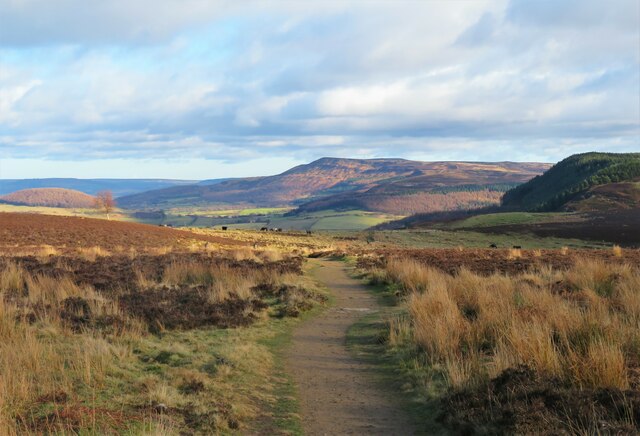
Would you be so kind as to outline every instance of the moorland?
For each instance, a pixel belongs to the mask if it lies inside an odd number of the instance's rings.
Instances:
[[[370,163],[328,160],[288,172],[281,179],[225,181],[205,187],[182,186],[141,194],[152,207],[126,209],[127,199],[108,217],[101,209],[4,204],[0,219],[0,426],[9,434],[292,434],[345,431],[340,422],[369,433],[388,432],[389,425],[404,434],[637,434],[640,429],[640,320],[639,155],[590,154],[570,157],[552,167],[536,165],[438,163],[429,166],[400,160]],[[376,210],[361,201],[379,192],[382,206],[415,203],[415,195],[452,197],[425,210]],[[261,203],[249,199],[276,186],[289,198]],[[287,180],[300,181],[310,171],[319,173],[295,195],[283,190]],[[222,205],[219,199],[247,189],[249,196]],[[477,201],[474,192],[500,192],[496,199]],[[315,377],[326,381],[334,370],[339,384],[313,383]],[[319,182],[326,173],[339,174],[330,186]],[[184,204],[186,191],[203,201]],[[474,201],[461,200],[460,191]]]

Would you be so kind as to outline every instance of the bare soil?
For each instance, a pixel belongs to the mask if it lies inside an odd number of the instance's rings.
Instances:
[[[391,401],[375,380],[375,370],[372,366],[353,357],[346,346],[347,329],[363,315],[379,309],[376,300],[363,286],[348,276],[342,263],[323,260],[317,260],[311,274],[329,289],[335,298],[335,305],[319,316],[303,324],[293,335],[293,343],[287,355],[287,367],[298,387],[300,400],[303,425],[306,434],[315,435],[359,434],[376,435],[409,435],[415,433],[402,409]]]

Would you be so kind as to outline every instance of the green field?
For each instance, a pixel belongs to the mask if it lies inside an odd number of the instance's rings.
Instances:
[[[180,208],[170,209],[166,211],[168,215],[193,215],[209,217],[233,217],[259,215],[266,215],[283,214],[291,210],[291,208],[281,207],[279,208],[255,208],[233,209],[219,209],[197,208]]]
[[[568,218],[573,214],[565,213],[541,213],[519,212],[508,212],[506,213],[498,213],[478,215],[459,221],[442,225],[437,227],[452,229],[463,229],[487,227],[518,224],[529,224],[556,221]]]
[[[27,206],[4,204],[0,204],[0,212],[13,213],[30,213],[61,216],[78,216],[102,219],[106,219],[106,215],[103,213],[91,208],[63,208],[55,207],[33,206]],[[110,214],[110,218],[117,220],[130,221],[130,218],[120,210],[117,210]]]
[[[495,244],[503,248],[509,248],[516,244],[526,249],[541,248],[559,248],[563,247],[578,248],[609,248],[612,244],[575,239],[548,237],[544,238],[531,234],[492,234],[469,231],[451,231],[435,229],[427,230],[412,230],[378,231],[373,234],[375,240],[371,245],[378,246],[412,248],[452,248],[456,247],[485,248],[491,244]]]
[[[74,209],[64,208],[48,207],[26,206],[4,204],[0,204],[0,212],[30,213],[35,213],[65,216],[83,216],[96,215],[96,211],[91,209]]]
[[[285,230],[353,230],[351,231],[363,230],[381,223],[400,218],[392,215],[355,210],[342,212],[332,211],[324,211],[296,216],[287,216],[275,217],[269,220],[269,226],[281,228]]]

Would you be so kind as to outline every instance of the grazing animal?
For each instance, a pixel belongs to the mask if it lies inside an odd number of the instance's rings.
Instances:
[[[515,245],[511,248],[516,249],[521,249],[522,247],[518,245]]]
[[[493,248],[498,248],[497,244],[493,243],[488,247]]]
[[[306,234],[309,235],[313,234],[312,233],[312,231],[310,230],[306,230]]]
[[[227,226],[223,226],[221,227],[223,231],[225,231],[229,228]]]
[[[268,227],[262,227],[261,226],[260,231],[267,231],[269,230]]]
[[[275,228],[274,231],[278,232],[282,232],[282,228]]]

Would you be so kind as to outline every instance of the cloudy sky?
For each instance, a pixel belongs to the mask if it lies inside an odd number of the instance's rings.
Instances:
[[[158,177],[195,179],[271,174],[323,156],[358,157],[401,157],[424,160],[473,160],[556,161],[572,153],[586,151],[640,151],[640,2],[636,0],[483,0],[346,1],[80,0],[0,0],[0,178],[52,177]]]

